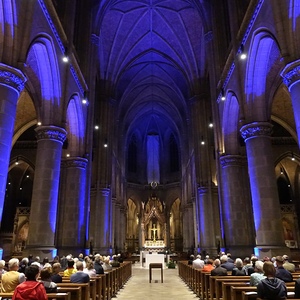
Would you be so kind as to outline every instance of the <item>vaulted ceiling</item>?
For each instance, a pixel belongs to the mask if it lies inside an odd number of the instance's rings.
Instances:
[[[204,38],[206,23],[204,10],[200,2],[195,0],[150,0],[116,1],[103,1],[97,4],[95,12],[94,31],[99,37],[99,72],[107,93],[118,102],[118,118],[126,136],[137,130],[144,134],[152,130],[164,132],[169,129],[177,135],[183,132],[184,125],[188,117],[187,112],[187,100],[200,92],[200,79],[206,76],[205,63]]]

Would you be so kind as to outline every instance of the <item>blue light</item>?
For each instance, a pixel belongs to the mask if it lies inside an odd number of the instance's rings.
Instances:
[[[289,9],[289,18],[292,19],[292,29],[295,33],[296,30],[298,17],[300,16],[300,7],[298,3],[298,0],[290,0]]]
[[[57,255],[57,249],[56,248],[52,250],[52,258],[56,257]]]

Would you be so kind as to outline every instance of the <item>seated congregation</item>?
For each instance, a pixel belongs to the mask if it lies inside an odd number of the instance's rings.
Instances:
[[[289,257],[285,255],[271,258],[267,257],[260,259],[253,254],[249,257],[232,259],[230,253],[221,252],[216,259],[211,259],[208,255],[202,260],[201,255],[197,255],[195,259],[192,254],[188,261],[179,263],[179,275],[192,289],[201,299],[268,299],[272,300],[277,299],[287,299],[289,298],[300,299],[300,276],[299,267],[289,261]],[[232,295],[240,293],[238,297]]]
[[[19,259],[15,258],[10,259],[7,264],[4,260],[0,260],[0,276],[1,280],[0,287],[0,297],[17,300],[25,300],[36,299],[40,300],[53,299],[57,299],[62,298],[63,292],[76,294],[76,298],[72,297],[69,299],[83,299],[110,298],[105,294],[109,292],[113,293],[113,285],[116,290],[118,284],[121,285],[130,277],[131,272],[127,269],[122,273],[118,271],[118,277],[115,275],[106,280],[107,273],[113,274],[116,269],[121,269],[121,265],[131,265],[123,262],[120,255],[114,255],[111,259],[109,256],[104,257],[99,254],[83,257],[82,254],[74,258],[71,254],[63,258],[56,257],[51,264],[47,258],[41,262],[39,257],[25,257],[19,263]],[[112,285],[107,285],[106,281]],[[81,287],[84,291],[80,291]]]

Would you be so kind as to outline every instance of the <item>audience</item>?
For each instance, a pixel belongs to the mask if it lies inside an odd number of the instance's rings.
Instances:
[[[52,281],[51,276],[51,272],[49,268],[45,267],[41,270],[40,274],[41,280],[45,288],[47,294],[48,293],[56,293],[57,291],[57,285],[56,283]]]
[[[254,268],[249,257],[245,257],[244,260],[244,267],[243,267],[245,271],[246,276],[247,275],[251,275],[254,271]]]
[[[89,275],[89,277],[96,277],[96,270],[95,270],[93,261],[89,260],[85,262],[86,266],[83,271]]]
[[[88,283],[90,280],[90,276],[84,272],[83,271],[83,262],[77,260],[76,265],[77,272],[71,275],[70,277],[70,281],[73,283]]]
[[[257,296],[262,299],[274,300],[275,299],[286,299],[287,297],[287,289],[284,281],[275,277],[276,270],[272,262],[266,262],[264,263],[263,268],[264,273],[266,277],[266,278],[260,281],[257,286]]]
[[[5,261],[4,260],[0,260],[0,279],[1,281],[2,274],[6,273],[5,266]]]
[[[260,261],[256,261],[254,269],[254,274],[253,272],[250,276],[250,285],[253,286],[257,286],[258,284],[261,280],[266,278],[265,274],[264,276],[263,268],[264,262]]]
[[[211,272],[214,268],[213,264],[213,260],[212,259],[208,259],[206,264],[204,266],[202,270],[204,272]]]
[[[211,275],[216,276],[226,276],[227,274],[227,270],[225,268],[221,267],[221,263],[219,259],[216,259],[214,262],[215,270],[214,268],[211,272]]]
[[[221,267],[225,268],[228,271],[232,271],[234,267],[234,263],[228,261],[228,259],[227,255],[223,255],[220,257],[221,263]]]
[[[94,266],[94,268],[96,272],[96,274],[104,274],[104,270],[102,266],[101,260],[101,256],[98,254],[99,255],[95,255]]]
[[[74,267],[74,261],[73,259],[69,259],[67,262],[67,269],[63,271],[65,272],[63,273],[65,277],[69,277],[73,274],[76,273],[76,269]]]
[[[204,261],[201,259],[201,255],[197,255],[195,260],[193,260],[192,264],[193,268],[198,269],[203,269],[204,265]]]
[[[244,276],[246,275],[245,271],[243,267],[243,262],[241,258],[237,258],[235,261],[235,266],[232,270],[232,275],[235,276]]]
[[[277,265],[275,277],[276,277],[284,281],[285,282],[292,282],[293,280],[292,274],[283,267],[284,260],[282,256],[276,256],[276,265]]]
[[[62,276],[59,274],[61,270],[61,266],[59,262],[57,262],[53,264],[52,269],[52,273],[51,280],[56,283],[62,283]]]
[[[20,273],[18,272],[19,266],[19,261],[17,258],[13,258],[9,260],[8,265],[9,271],[3,274],[1,280],[0,291],[3,293],[9,293],[14,291],[17,286],[21,283],[25,281],[25,277],[24,273]]]
[[[108,256],[107,255],[104,259],[103,264],[102,266],[104,271],[109,270],[113,269],[112,268],[112,267],[110,263],[110,257]]]
[[[37,279],[39,275],[39,267],[35,265],[32,265],[27,267],[25,271],[26,281],[18,285],[14,290],[14,292],[12,300],[28,300],[32,299],[43,300],[47,300],[48,298],[46,294],[46,291],[44,287],[42,282],[37,281]]]
[[[283,266],[285,269],[291,273],[295,272],[295,266],[294,264],[289,262],[289,257],[286,255],[284,255],[282,256],[284,261]]]

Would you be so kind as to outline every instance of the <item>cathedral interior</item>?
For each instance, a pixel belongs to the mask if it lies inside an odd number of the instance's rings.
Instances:
[[[180,255],[191,253],[209,253],[214,256],[222,249],[240,257],[255,254],[262,257],[286,254],[300,258],[300,222],[300,156],[299,152],[300,114],[300,8],[298,0],[84,0],[0,0],[0,166],[0,247],[4,258],[31,254],[50,257],[91,252],[104,254],[125,253],[130,256],[143,250],[166,251]]]

